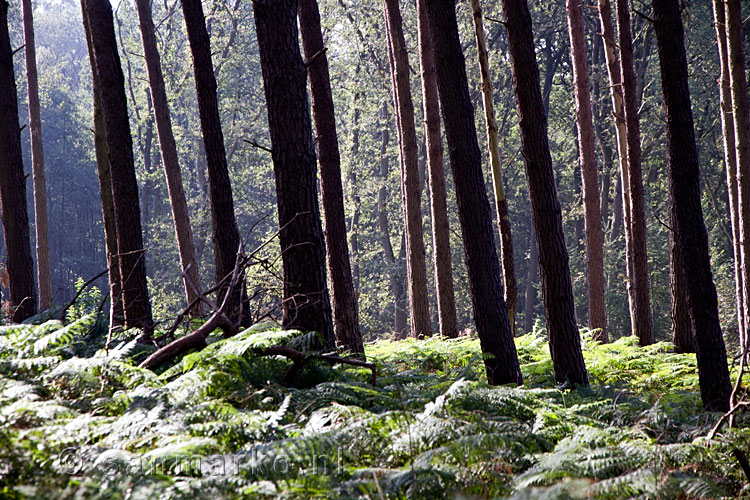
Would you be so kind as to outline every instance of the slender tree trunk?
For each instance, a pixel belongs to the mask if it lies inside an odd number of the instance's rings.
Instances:
[[[615,192],[617,200],[615,211],[619,203],[621,209],[625,243],[626,288],[628,294],[631,329],[631,335],[637,335],[638,328],[637,324],[635,286],[633,259],[632,223],[631,219],[630,186],[628,170],[628,145],[625,120],[623,89],[620,66],[616,51],[617,47],[612,19],[612,14],[609,0],[598,0],[598,7],[605,49],[605,57],[610,85],[610,90],[616,134],[619,163],[619,177],[617,185],[621,188]],[[613,221],[613,226],[617,228],[613,234],[613,240],[620,226],[616,216]]]
[[[483,23],[483,17],[479,0],[472,0],[473,21],[481,76],[481,82],[489,156],[492,174],[498,229],[501,242],[501,255],[506,306],[512,331],[515,332],[515,316],[518,292],[514,264],[511,228],[507,201],[503,184],[501,159],[499,145],[498,128],[495,116],[492,95],[492,85],[486,39]]]
[[[217,98],[217,87],[211,56],[210,39],[206,26],[201,0],[181,0],[186,28],[192,54],[201,127],[205,148],[209,181],[215,264],[215,279],[217,284],[233,273],[241,245],[241,239],[234,211],[234,205]],[[229,318],[246,325],[250,320],[249,303],[245,288],[244,275],[240,275],[237,287],[233,290],[229,310]],[[223,297],[227,291],[226,287],[222,287],[218,296]]]
[[[503,4],[520,128],[522,148],[527,178],[536,238],[538,244],[543,296],[550,348],[557,381],[578,384],[588,384],[588,378],[582,355],[579,332],[577,328],[568,254],[563,233],[561,208],[558,200],[547,133],[547,123],[540,86],[539,71],[535,54],[531,17],[526,0],[503,0]]]
[[[276,184],[284,283],[283,327],[317,331],[321,335],[324,347],[333,347],[335,343],[330,300],[326,282],[325,244],[321,225],[316,184],[317,180],[317,168],[307,96],[307,73],[299,48],[297,22],[298,0],[257,0],[254,4],[254,13],[267,106]]]
[[[116,42],[111,5],[108,0],[85,0],[93,50],[97,78],[99,83],[111,180],[117,238],[118,256],[122,281],[121,286],[126,327],[140,327],[144,333],[143,340],[148,340],[153,330],[153,324],[146,277],[145,251],[143,247],[138,192],[123,75]]]
[[[623,87],[624,117],[626,126],[628,169],[629,184],[634,288],[634,309],[636,332],[641,345],[648,345],[654,342],[650,304],[649,277],[648,265],[646,223],[642,174],[640,136],[632,40],[630,27],[629,0],[615,0],[617,8],[617,20],[620,54],[620,65]]]
[[[725,0],[726,32],[729,66],[736,147],[736,159],[738,183],[738,206],[741,253],[741,273],[742,277],[744,326],[750,325],[750,109],[745,71],[745,60],[742,43],[742,29],[741,6],[739,0]],[[746,357],[750,346],[750,340],[746,328],[740,340],[740,346]]]
[[[364,348],[358,320],[357,304],[353,286],[345,219],[340,157],[328,64],[321,28],[317,0],[298,0],[300,28],[309,77],[313,117],[317,134],[317,143],[321,193],[325,223],[325,236],[329,279],[331,287],[335,337],[338,343],[350,351],[359,354],[364,358]]]
[[[37,275],[39,298],[39,310],[45,310],[51,305],[52,293],[48,228],[46,182],[45,176],[41,120],[36,59],[35,41],[31,0],[22,0],[23,14],[25,51],[29,112],[29,122],[31,139],[35,218],[37,269]]]
[[[112,193],[111,174],[107,150],[105,126],[101,101],[101,91],[96,69],[86,6],[86,0],[81,0],[82,16],[92,74],[93,98],[94,143],[101,200],[107,262],[110,299],[110,328],[124,325],[124,316],[121,285],[121,275],[118,255],[116,226]]]
[[[407,278],[409,297],[411,336],[420,337],[431,335],[431,330],[427,292],[425,254],[423,235],[419,181],[416,133],[414,118],[414,110],[409,81],[409,65],[406,45],[402,28],[402,21],[398,0],[383,0],[385,19],[392,54],[391,65],[394,99],[399,135],[399,147],[401,162],[402,203],[404,208],[407,263]]]
[[[10,299],[12,310],[11,321],[20,322],[37,313],[37,299],[33,273],[33,262],[31,253],[25,179],[23,167],[17,97],[17,90],[15,82],[12,51],[10,41],[7,15],[8,11],[8,3],[4,0],[0,0],[0,108],[2,112],[0,116],[0,210],[2,214],[3,232],[7,255],[7,269],[9,277]]]
[[[586,245],[586,265],[588,285],[588,308],[590,328],[598,330],[594,337],[596,340],[607,341],[604,293],[603,237],[601,223],[601,215],[593,122],[585,36],[581,0],[567,0],[567,12],[573,67],[573,72],[577,114],[577,126],[580,157]]]
[[[678,0],[653,0],[653,15],[658,47],[666,115],[669,181],[674,199],[674,227],[678,253],[683,260],[687,285],[687,296],[691,322],[696,335],[698,369],[702,401],[705,409],[713,411],[728,411],[731,388],[725,347],[719,320],[717,295],[712,276],[707,234],[701,209],[700,176],[689,90],[687,61],[684,43],[684,33]]]
[[[352,128],[351,151],[351,164],[349,169],[348,178],[351,201],[353,208],[353,213],[350,221],[349,238],[351,250],[352,272],[352,277],[355,299],[358,305],[360,290],[359,242],[358,232],[360,215],[360,199],[357,173],[359,162],[359,151],[360,141],[359,137],[360,131],[360,116],[359,101],[362,95],[361,91],[354,92],[352,107],[353,111]],[[360,68],[358,64],[356,71],[357,81],[359,85]]]
[[[187,301],[189,303],[198,298],[201,291],[201,285],[195,253],[192,231],[186,199],[183,188],[182,177],[171,120],[164,80],[155,34],[150,2],[149,0],[136,0],[136,4],[145,56],[161,154],[168,189]],[[200,316],[204,310],[199,300],[192,313]]]
[[[441,334],[450,338],[456,337],[458,333],[450,243],[450,231],[447,210],[447,198],[443,157],[443,149],[440,125],[438,87],[434,59],[434,50],[426,8],[426,0],[417,0],[417,13],[421,76],[423,99],[423,112],[425,124],[425,138],[427,153],[427,174],[430,190],[430,200],[432,223],[432,236],[435,280],[440,330]]]
[[[489,384],[522,383],[522,377],[505,304],[491,220],[491,211],[485,189],[473,110],[468,85],[465,62],[458,31],[454,0],[429,0],[426,5],[432,35],[440,100],[454,180],[475,322],[485,363]]]
[[[737,309],[737,322],[740,341],[745,338],[745,324],[743,288],[742,248],[740,242],[738,179],[735,128],[732,105],[732,94],[726,25],[726,17],[724,0],[713,0],[714,16],[721,71],[719,83],[722,132],[724,151],[724,159],[726,167],[728,197],[732,230],[732,239],[734,259],[735,282]]]
[[[525,295],[524,316],[524,333],[530,333],[533,331],[535,316],[534,311],[536,300],[536,291],[535,284],[538,278],[539,264],[539,253],[533,226],[533,222],[530,221],[529,226],[530,235],[529,239],[530,245]]]

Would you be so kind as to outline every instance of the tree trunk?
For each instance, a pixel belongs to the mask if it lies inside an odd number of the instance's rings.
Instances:
[[[96,73],[99,82],[108,156],[111,174],[111,179],[118,247],[118,256],[122,280],[123,307],[126,327],[138,327],[144,331],[144,340],[148,340],[153,330],[153,323],[146,279],[146,267],[140,220],[140,210],[133,154],[133,149],[123,77],[115,36],[111,5],[108,0],[86,0],[86,8],[94,53]]]
[[[31,140],[36,239],[37,275],[39,298],[39,310],[45,310],[51,305],[52,293],[48,228],[46,182],[44,167],[44,161],[36,57],[33,21],[33,12],[31,0],[22,0],[25,50],[29,112],[29,123]]]
[[[503,291],[491,220],[491,211],[485,188],[473,110],[468,85],[465,62],[459,36],[454,0],[429,0],[426,5],[432,36],[440,101],[452,167],[466,260],[475,323],[484,357],[489,384],[522,383],[522,376],[503,296]]]
[[[624,108],[623,88],[620,67],[616,52],[617,45],[613,26],[611,8],[609,0],[598,0],[598,7],[605,49],[605,57],[610,85],[610,90],[616,134],[619,163],[619,177],[617,185],[621,188],[615,194],[617,198],[615,209],[619,211],[617,205],[621,207],[623,229],[625,241],[626,287],[628,296],[631,327],[631,335],[637,335],[636,299],[634,281],[632,228],[630,201],[630,186],[628,170],[628,147]],[[617,216],[613,220],[613,227],[618,228],[613,231],[613,239],[620,227]]]
[[[650,304],[650,299],[646,223],[642,175],[640,135],[632,41],[630,26],[629,0],[615,0],[617,8],[617,20],[620,54],[620,67],[623,87],[624,117],[626,126],[628,169],[630,204],[634,298],[635,331],[641,345],[648,345],[654,342]]]
[[[653,0],[653,14],[661,71],[661,77],[666,113],[669,181],[674,199],[673,210],[677,250],[684,263],[690,319],[696,336],[698,368],[702,402],[705,409],[712,411],[728,411],[731,388],[725,347],[719,320],[717,295],[712,276],[707,234],[701,209],[700,174],[688,82],[688,73],[682,22],[678,0]]]
[[[536,291],[535,284],[538,278],[539,264],[539,254],[536,239],[534,233],[533,222],[530,222],[530,235],[529,239],[530,245],[525,295],[524,316],[524,332],[529,333],[533,332],[534,322],[535,318],[534,311],[536,300]]]
[[[136,0],[139,21],[156,123],[160,146],[162,161],[167,182],[168,190],[185,289],[187,303],[193,302],[201,294],[201,285],[188,209],[182,182],[182,177],[171,120],[164,80],[155,34],[150,2],[149,0]],[[198,301],[191,313],[199,316],[203,314],[202,302]]]
[[[209,182],[215,265],[215,279],[217,284],[233,273],[241,245],[241,238],[235,216],[231,184],[229,175],[217,97],[217,86],[211,57],[210,38],[207,31],[201,0],[181,0],[186,28],[193,59],[196,88],[202,133],[205,147]],[[245,288],[244,275],[241,275],[236,288],[232,291],[231,302],[227,316],[233,321],[246,324],[250,321],[249,303]],[[220,289],[219,296],[223,297],[227,290],[225,286]]]
[[[578,384],[588,384],[588,378],[583,359],[575,314],[575,306],[569,267],[569,260],[563,232],[561,208],[558,200],[547,132],[547,123],[540,86],[539,71],[535,56],[531,17],[526,0],[502,0],[509,45],[510,59],[520,127],[521,140],[539,256],[543,296],[550,348],[557,381]]]
[[[2,214],[3,232],[7,255],[7,269],[9,277],[10,299],[12,309],[11,321],[20,322],[37,313],[37,300],[33,274],[33,262],[31,253],[25,179],[23,167],[16,87],[14,74],[13,57],[10,41],[7,15],[8,11],[8,3],[4,0],[0,0],[0,107],[3,111],[0,115],[0,210]]]
[[[447,197],[443,157],[443,149],[440,125],[438,87],[435,70],[434,51],[426,8],[426,0],[417,0],[417,14],[421,76],[423,99],[423,112],[425,124],[425,138],[427,153],[427,174],[430,190],[430,201],[432,224],[432,235],[435,281],[440,333],[449,338],[457,337],[458,333],[450,243],[450,231],[447,210]]]
[[[418,156],[414,115],[414,110],[409,81],[409,63],[398,0],[383,0],[386,24],[390,47],[392,52],[391,65],[395,109],[397,118],[401,167],[402,203],[404,210],[407,264],[407,279],[409,298],[411,335],[419,338],[431,335],[431,330],[427,292],[425,254],[423,234],[418,167]]]
[[[725,0],[726,32],[728,47],[729,66],[736,147],[736,157],[738,184],[738,205],[741,252],[741,270],[743,289],[743,313],[745,326],[750,325],[750,136],[750,109],[745,71],[745,60],[742,44],[742,29],[741,6],[739,0]],[[747,355],[750,345],[750,338],[746,330],[742,332],[744,337],[740,339],[741,350]]]
[[[112,193],[111,174],[107,150],[105,126],[101,101],[101,91],[95,65],[94,54],[86,7],[86,0],[81,0],[82,14],[84,29],[92,74],[93,98],[94,143],[103,219],[103,224],[105,236],[105,246],[107,259],[110,300],[110,328],[124,325],[124,316],[121,285],[121,275],[118,255],[116,226]]]
[[[607,342],[604,285],[603,238],[601,223],[601,215],[593,122],[585,36],[581,0],[567,0],[567,9],[577,114],[577,126],[580,157],[586,245],[586,266],[588,285],[588,305],[589,327],[599,331],[593,335],[595,340]]]
[[[306,68],[299,51],[297,23],[297,0],[257,0],[254,4],[254,13],[268,113],[276,186],[284,285],[283,327],[317,331],[322,338],[323,347],[331,347],[335,345],[330,299],[326,283],[325,245],[321,225],[316,184],[316,160],[312,134],[312,125],[308,107]]]
[[[359,157],[360,111],[358,103],[362,96],[361,90],[354,93],[352,106],[353,110],[351,147],[351,163],[348,174],[349,188],[353,212],[350,222],[349,233],[349,238],[351,250],[352,277],[355,299],[355,303],[359,303],[360,285],[359,244],[358,232],[360,215],[360,199],[357,173],[359,162]],[[358,64],[356,71],[357,79],[359,85],[360,68]]]
[[[728,43],[726,32],[726,16],[724,0],[713,0],[713,6],[716,32],[720,63],[720,78],[719,85],[723,144],[726,169],[728,198],[732,231],[732,240],[734,261],[737,319],[738,332],[741,343],[745,337],[743,285],[742,258],[742,249],[740,241],[738,177],[734,117],[733,116]]]
[[[515,316],[518,292],[514,264],[511,228],[507,201],[503,184],[501,160],[499,146],[498,128],[495,116],[492,95],[492,85],[486,39],[483,23],[483,17],[479,0],[472,0],[473,21],[481,76],[481,82],[489,155],[493,181],[493,186],[497,216],[497,222],[500,241],[505,300],[512,332],[515,332]]]
[[[340,158],[328,62],[321,30],[317,0],[299,0],[299,20],[310,85],[313,117],[317,134],[318,159],[320,174],[321,194],[325,224],[325,236],[329,278],[331,289],[335,336],[338,343],[350,351],[359,354],[364,358],[364,348],[358,320],[357,304],[353,285],[345,219]]]
[[[670,311],[671,325],[671,335],[676,353],[696,353],[694,334],[690,320],[687,293],[686,271],[682,257],[678,250],[678,244],[674,230],[676,223],[674,216],[675,210],[674,204],[675,202],[670,185],[669,200],[670,226],[669,237],[669,250],[671,305]]]

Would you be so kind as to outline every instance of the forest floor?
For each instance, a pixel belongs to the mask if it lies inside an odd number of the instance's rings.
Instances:
[[[674,354],[665,342],[641,349],[631,337],[601,346],[584,333],[584,353],[591,380],[591,386],[568,390],[555,386],[548,348],[541,332],[516,338],[525,383],[523,387],[487,387],[478,342],[475,338],[383,341],[367,344],[367,358],[378,366],[375,387],[367,369],[314,361],[285,379],[290,363],[285,358],[256,356],[257,349],[284,343],[303,350],[311,337],[260,324],[226,341],[216,337],[207,349],[187,356],[158,374],[136,367],[148,352],[127,338],[114,338],[106,348],[106,332],[90,314],[64,326],[56,320],[39,325],[13,325],[0,328],[0,498],[202,499],[227,498],[616,498],[693,498],[750,497],[750,487],[732,450],[750,450],[748,416],[739,417],[733,429],[724,428],[710,441],[706,437],[720,416],[701,411],[695,356]]]

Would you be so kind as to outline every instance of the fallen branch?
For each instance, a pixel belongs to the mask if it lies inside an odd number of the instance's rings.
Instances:
[[[287,379],[293,374],[303,367],[308,361],[314,359],[326,361],[332,365],[337,363],[367,368],[372,371],[371,384],[376,386],[376,365],[372,363],[367,362],[356,359],[345,358],[338,356],[329,354],[309,353],[302,352],[287,346],[274,346],[269,348],[254,349],[253,353],[259,356],[282,356],[291,360],[293,364],[285,374],[283,379]]]

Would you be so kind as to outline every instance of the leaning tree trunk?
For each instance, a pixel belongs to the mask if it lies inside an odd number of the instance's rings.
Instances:
[[[49,239],[48,232],[47,200],[40,109],[33,18],[33,9],[30,0],[22,0],[25,50],[29,112],[29,123],[31,140],[36,239],[37,275],[39,298],[39,309],[44,310],[50,306],[52,298]]]
[[[20,322],[37,313],[37,299],[34,283],[27,208],[25,179],[23,167],[17,97],[13,63],[13,55],[10,43],[7,14],[9,4],[4,0],[0,0],[0,108],[2,112],[0,116],[0,206],[7,259],[6,265],[9,277],[10,299],[12,310],[11,321]]]
[[[430,336],[431,331],[427,291],[425,253],[423,235],[418,164],[418,155],[413,103],[411,94],[408,55],[402,27],[402,20],[398,0],[383,0],[386,27],[391,51],[391,69],[393,85],[394,107],[396,113],[401,167],[402,203],[404,210],[407,264],[407,279],[409,298],[411,334],[416,337]]]
[[[728,49],[729,65],[735,136],[739,202],[738,207],[741,250],[742,255],[741,262],[743,289],[743,324],[747,327],[739,341],[745,357],[750,349],[750,338],[746,329],[750,324],[750,109],[745,71],[745,61],[742,43],[742,29],[741,6],[739,0],[725,0],[726,34]]]
[[[605,287],[603,253],[603,239],[594,133],[585,35],[581,0],[567,0],[567,12],[571,49],[577,116],[577,126],[580,155],[586,246],[586,264],[588,288],[589,327],[598,331],[593,337],[597,340],[607,342],[605,301],[604,292]]]
[[[653,0],[654,25],[657,39],[666,116],[669,182],[674,199],[673,208],[674,229],[678,252],[683,260],[687,285],[687,296],[691,322],[696,336],[697,356],[701,396],[704,408],[711,411],[728,411],[731,388],[725,347],[719,320],[717,295],[712,276],[708,240],[701,207],[700,174],[688,82],[688,71],[684,40],[684,33],[678,0]]]
[[[489,384],[522,383],[523,380],[503,296],[503,291],[491,220],[491,211],[485,189],[473,110],[468,85],[465,62],[458,31],[454,0],[429,0],[426,6],[432,35],[440,101],[454,180],[475,322],[484,359]]]
[[[325,236],[334,323],[334,330],[337,342],[350,351],[364,357],[364,348],[358,320],[357,302],[354,291],[347,239],[340,158],[327,56],[322,35],[317,0],[299,0],[299,20],[310,85],[313,117],[317,134],[317,143],[321,193],[325,226]]]
[[[215,264],[215,278],[217,285],[233,273],[241,247],[241,239],[234,211],[234,205],[217,98],[217,85],[211,57],[210,39],[206,26],[201,0],[181,0],[186,28],[193,59],[195,80],[202,134],[205,148],[209,181]],[[236,287],[231,292],[228,316],[233,321],[245,324],[250,321],[249,303],[245,288],[244,273],[241,273]],[[220,287],[220,298],[227,292],[227,285]]]
[[[620,54],[620,65],[624,105],[624,116],[626,127],[628,168],[630,203],[634,297],[633,312],[635,316],[636,333],[642,346],[654,343],[650,300],[646,224],[642,175],[640,135],[632,41],[630,26],[629,0],[615,0],[616,4]]]
[[[143,340],[149,339],[154,328],[146,278],[145,250],[143,246],[137,185],[124,81],[115,35],[111,5],[108,0],[86,0],[86,8],[92,44],[96,75],[99,85],[111,181],[117,239],[118,257],[121,275],[122,300],[126,327],[137,327],[143,329]]]
[[[450,244],[450,231],[447,210],[447,197],[443,157],[443,149],[440,125],[438,87],[435,70],[434,51],[426,8],[426,0],[417,0],[417,15],[421,76],[423,99],[423,112],[425,124],[425,140],[427,152],[427,174],[430,190],[430,200],[432,223],[432,235],[434,268],[440,333],[450,339],[458,335],[457,319]]]
[[[577,327],[568,255],[563,232],[561,208],[558,201],[547,131],[547,123],[540,86],[539,71],[535,54],[531,17],[526,0],[502,0],[508,38],[512,73],[520,126],[521,140],[539,256],[548,335],[556,380],[561,383],[567,381],[574,384],[588,384],[588,378],[582,355],[580,337]]]
[[[737,320],[738,330],[740,341],[745,338],[745,325],[743,289],[742,254],[742,249],[740,241],[738,177],[735,132],[732,101],[728,43],[726,32],[726,16],[724,0],[713,0],[714,17],[720,63],[720,75],[719,86],[724,159],[726,167],[728,197],[732,230],[732,237],[734,261]]]
[[[254,4],[254,13],[268,113],[276,186],[284,285],[283,327],[317,331],[321,335],[324,347],[333,347],[335,343],[329,295],[326,283],[325,245],[320,220],[316,183],[316,160],[313,142],[311,118],[308,109],[306,68],[299,52],[297,22],[297,0],[257,0]]]
[[[481,85],[485,117],[486,131],[492,175],[501,253],[505,298],[511,329],[515,334],[515,317],[518,293],[514,263],[511,229],[508,206],[503,183],[501,160],[499,146],[498,128],[494,111],[490,67],[482,12],[479,0],[472,0],[473,21],[481,76]]]
[[[102,207],[103,224],[105,236],[105,246],[107,259],[110,300],[110,328],[124,325],[124,316],[121,289],[121,277],[117,246],[117,237],[112,193],[111,174],[107,151],[105,127],[101,101],[101,93],[100,86],[96,71],[93,48],[86,9],[86,0],[81,0],[82,14],[84,29],[92,74],[93,100],[93,125],[95,154]]]
[[[187,204],[182,182],[182,176],[173,131],[165,86],[155,34],[150,0],[136,0],[136,4],[149,80],[155,118],[160,145],[162,161],[166,178],[182,272],[187,302],[196,304],[191,310],[194,315],[202,316],[203,308],[200,299],[201,289],[198,265],[195,256],[195,249]]]

